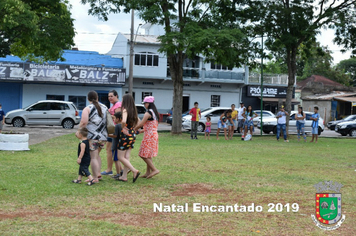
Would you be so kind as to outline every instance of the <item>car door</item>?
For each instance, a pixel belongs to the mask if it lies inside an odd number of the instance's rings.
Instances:
[[[225,111],[225,109],[220,109],[213,111],[209,114],[208,114],[211,118],[211,124],[212,122],[211,129],[217,129],[217,124],[220,118],[221,114],[223,114]]]
[[[34,105],[26,109],[25,120],[26,124],[45,124],[47,121],[47,113],[49,109],[49,103],[47,102],[43,102],[35,104]]]
[[[146,112],[146,111],[145,107],[141,106],[136,106],[139,119],[142,120],[144,116],[144,115]]]
[[[297,114],[294,114],[290,116],[289,125],[289,132],[294,133],[298,132],[297,131],[296,125],[296,121],[295,116]]]
[[[67,116],[66,112],[70,110],[69,106],[67,104],[63,103],[50,102],[50,107],[47,113],[48,117],[48,121],[47,124],[50,125],[61,125],[62,120]]]

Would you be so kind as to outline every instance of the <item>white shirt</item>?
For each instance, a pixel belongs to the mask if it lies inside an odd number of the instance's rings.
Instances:
[[[278,124],[286,124],[286,116],[285,112],[280,111],[277,113],[277,117],[280,116],[282,116],[278,118]]]
[[[245,107],[240,108],[242,107],[239,108],[237,109],[238,113],[238,117],[239,121],[240,119],[244,119],[243,115]]]

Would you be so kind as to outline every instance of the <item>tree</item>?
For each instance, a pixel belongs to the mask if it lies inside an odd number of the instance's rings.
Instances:
[[[25,59],[40,61],[55,61],[60,58],[64,60],[62,57],[63,49],[67,49],[74,45],[73,39],[75,34],[73,22],[67,1],[59,0],[40,0],[36,1],[30,0],[0,0],[0,57],[12,54]]]
[[[104,20],[108,20],[108,13],[128,12],[132,9],[137,10],[141,19],[152,24],[160,24],[165,26],[165,34],[159,37],[161,44],[160,51],[165,53],[167,56],[174,88],[173,99],[173,115],[172,134],[180,134],[182,125],[181,122],[183,91],[183,62],[185,58],[193,58],[200,53],[207,57],[207,60],[214,60],[219,63],[229,66],[241,66],[241,64],[247,63],[249,58],[249,41],[235,22],[229,23],[225,22],[219,14],[220,4],[226,3],[231,5],[230,1],[186,0],[162,0],[158,1],[148,0],[82,0],[83,4],[89,3],[91,8],[89,14],[95,15]]]
[[[341,1],[331,0],[318,0],[317,2],[312,0],[278,0],[274,1],[258,0],[247,0],[245,4],[237,3],[236,6],[237,11],[235,15],[237,19],[250,26],[250,36],[263,35],[267,36],[266,46],[271,52],[285,55],[285,59],[288,69],[288,83],[286,101],[286,109],[289,113],[291,109],[291,103],[295,78],[297,71],[297,59],[298,51],[303,43],[306,48],[311,48],[311,44],[317,35],[324,26],[335,30],[335,37],[334,42],[344,47],[344,49],[356,49],[356,44],[355,35],[356,29],[354,23],[356,19],[355,5],[356,1],[348,0]]]
[[[337,66],[337,68],[341,70],[350,75],[352,82],[352,84],[355,88],[356,86],[356,58],[352,57],[352,58],[345,60],[340,61]]]

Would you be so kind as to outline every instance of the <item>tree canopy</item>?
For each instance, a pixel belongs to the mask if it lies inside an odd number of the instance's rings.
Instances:
[[[337,66],[337,68],[348,74],[351,77],[352,83],[353,86],[356,87],[356,58],[354,57],[348,59],[340,61]]]
[[[73,22],[67,1],[59,0],[0,0],[0,56],[3,57],[10,54],[18,56],[24,59],[45,61],[62,59],[63,49],[67,49],[74,45],[73,39],[75,34]]]

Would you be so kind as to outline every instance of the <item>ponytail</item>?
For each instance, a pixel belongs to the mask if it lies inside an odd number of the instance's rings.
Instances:
[[[98,112],[99,116],[103,118],[103,115],[102,110],[98,102],[98,96],[97,92],[93,91],[90,91],[88,94],[88,101],[92,102],[93,106],[94,105]]]

